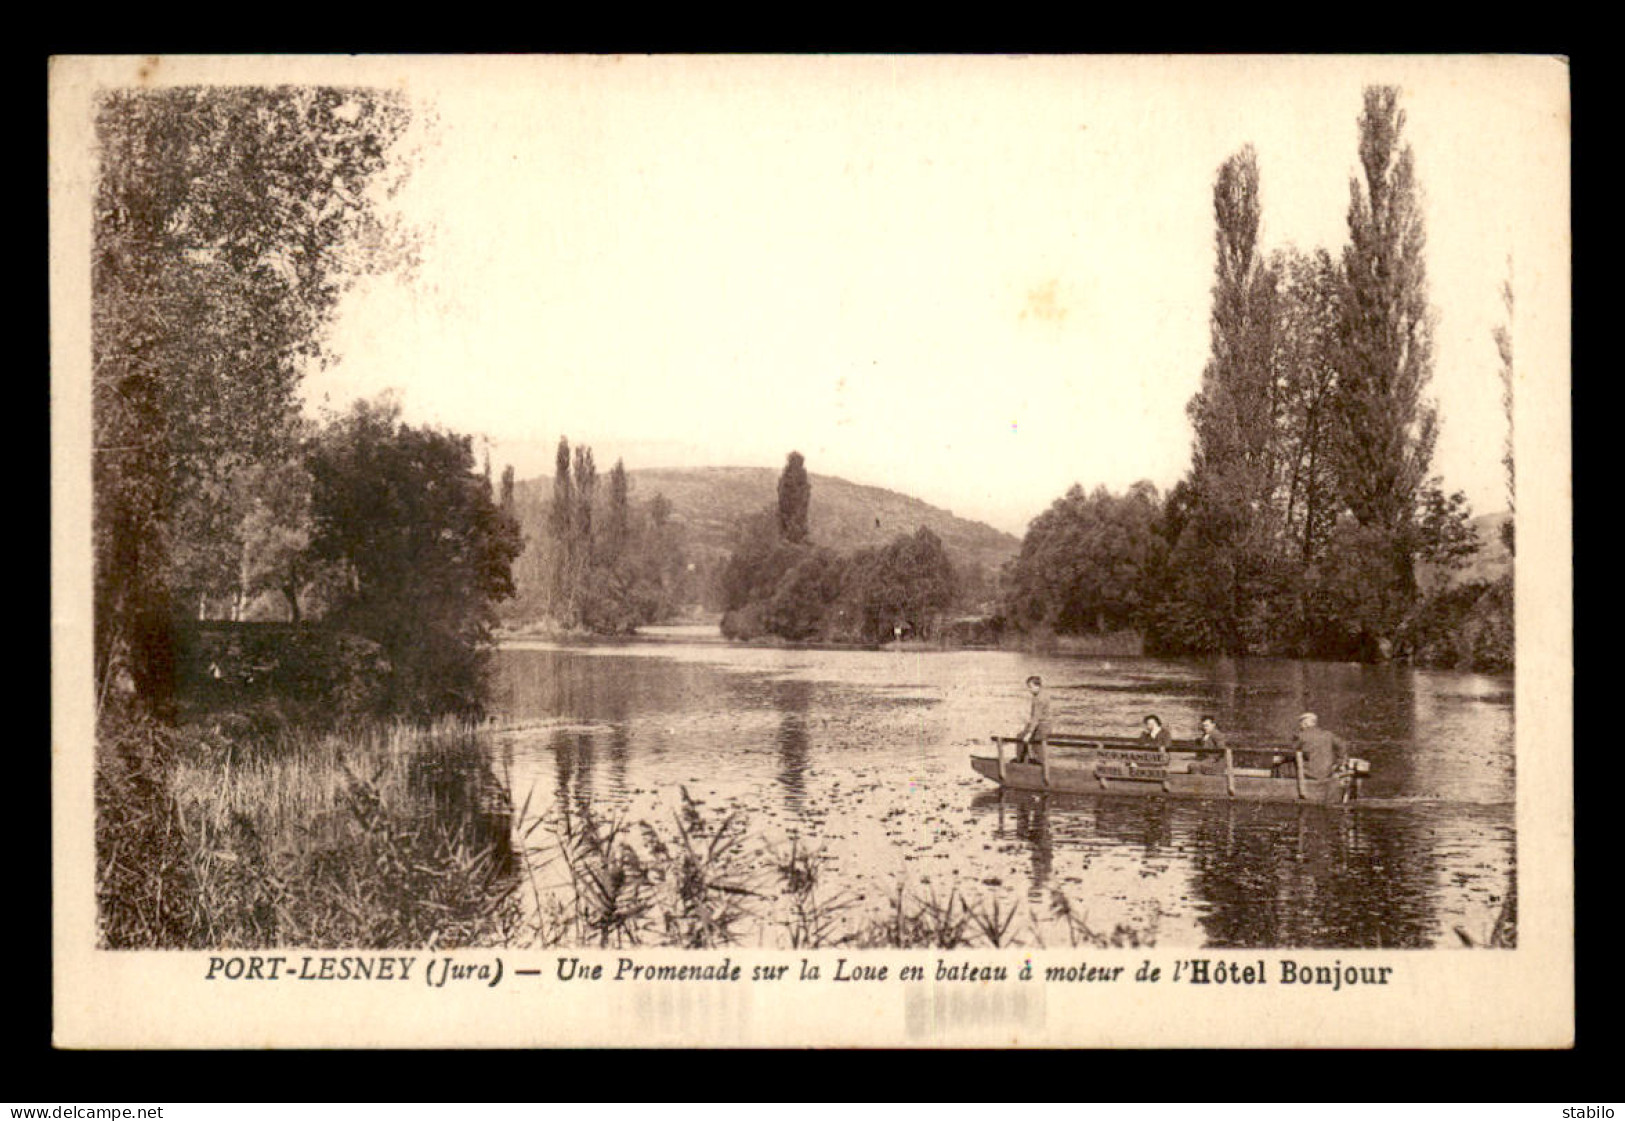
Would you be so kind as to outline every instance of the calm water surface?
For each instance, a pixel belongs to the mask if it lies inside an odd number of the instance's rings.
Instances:
[[[917,896],[960,894],[1019,907],[1022,927],[1066,944],[1053,912],[1062,896],[1100,932],[1125,923],[1167,947],[1403,947],[1459,945],[1455,927],[1486,938],[1515,870],[1512,680],[1414,669],[1287,661],[1048,657],[998,651],[920,652],[778,649],[733,646],[703,629],[672,629],[644,641],[581,645],[515,644],[498,653],[496,706],[515,727],[500,737],[515,797],[545,806],[560,799],[670,824],[683,786],[709,810],[744,810],[754,836],[771,845],[797,836],[827,849],[826,883],[854,900],[854,911],[880,914],[900,885]],[[1052,683],[1058,727],[1134,733],[1144,714],[1158,712],[1178,737],[1193,735],[1200,715],[1214,713],[1235,743],[1284,743],[1307,708],[1373,764],[1363,795],[1379,803],[1347,808],[1123,798],[1048,798],[1000,793],[968,767],[970,753],[990,753],[989,734],[1013,734],[1025,718],[1030,672]],[[770,916],[745,937],[750,944],[778,945],[783,937]]]

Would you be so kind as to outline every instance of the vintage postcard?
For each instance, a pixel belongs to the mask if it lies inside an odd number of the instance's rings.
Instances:
[[[1546,57],[59,57],[50,68],[55,1042],[63,1048],[687,1046],[1566,1047],[1574,1042],[1569,87],[1566,60]]]

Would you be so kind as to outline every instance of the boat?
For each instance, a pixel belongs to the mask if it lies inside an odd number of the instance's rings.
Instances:
[[[1021,741],[1013,737],[993,736],[997,756],[971,755],[972,769],[1007,789],[1045,793],[1180,797],[1341,805],[1358,799],[1361,780],[1370,773],[1367,761],[1350,758],[1327,779],[1305,777],[1302,753],[1290,748],[1228,747],[1221,752],[1203,750],[1196,741],[1175,741],[1166,751],[1151,749],[1139,738],[1061,734],[1047,738],[1043,762],[1018,762]]]

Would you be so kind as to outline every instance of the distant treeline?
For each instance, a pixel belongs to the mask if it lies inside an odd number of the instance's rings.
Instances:
[[[923,525],[912,534],[900,534],[887,545],[840,553],[809,540],[808,515],[812,492],[802,455],[791,451],[780,479],[777,506],[765,509],[742,525],[735,548],[720,578],[724,635],[741,639],[770,635],[792,640],[872,643],[900,637],[933,639],[960,596],[961,584],[940,538]]]
[[[515,569],[517,595],[503,610],[509,624],[622,635],[644,624],[665,620],[701,599],[702,576],[691,561],[684,527],[673,519],[673,505],[659,492],[642,501],[635,500],[623,462],[618,459],[606,478],[600,478],[591,446],[571,447],[567,437],[561,437],[557,450],[551,498],[516,502],[512,468],[504,472],[501,501],[520,524],[527,549]]]
[[[1075,487],[1032,523],[1019,557],[1006,573],[1007,616],[1017,628],[1076,632],[1136,627],[1156,651],[1274,654],[1371,660],[1397,656],[1494,672],[1512,667],[1512,579],[1459,585],[1448,578],[1479,549],[1465,498],[1430,473],[1437,427],[1436,409],[1426,393],[1432,372],[1432,312],[1427,303],[1422,215],[1411,150],[1400,141],[1404,120],[1394,88],[1367,88],[1359,128],[1360,177],[1350,178],[1349,241],[1336,261],[1328,251],[1260,253],[1260,171],[1250,145],[1221,165],[1214,186],[1217,262],[1211,317],[1211,355],[1188,411],[1195,432],[1191,469],[1166,497],[1142,482],[1120,497]],[[1509,322],[1494,334],[1503,361],[1499,379],[1511,431],[1511,281],[1504,290]],[[1510,504],[1513,469],[1509,434],[1504,459]],[[1433,587],[1423,587],[1422,572],[1436,573]],[[1503,544],[1513,546],[1509,520]]]

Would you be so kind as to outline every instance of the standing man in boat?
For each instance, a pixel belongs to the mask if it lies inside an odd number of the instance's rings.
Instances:
[[[1312,712],[1305,712],[1299,718],[1299,730],[1294,739],[1294,749],[1303,753],[1305,778],[1319,780],[1330,778],[1337,769],[1345,763],[1348,755],[1346,744],[1331,732],[1318,726],[1318,716]]]
[[[1042,762],[1045,744],[1051,728],[1051,707],[1050,700],[1039,675],[1031,675],[1026,680],[1026,685],[1032,697],[1029,719],[1017,737],[1022,743],[1020,762]]]
[[[1156,714],[1149,714],[1143,719],[1144,728],[1139,738],[1146,745],[1146,749],[1162,752],[1167,752],[1171,744],[1171,735]]]

